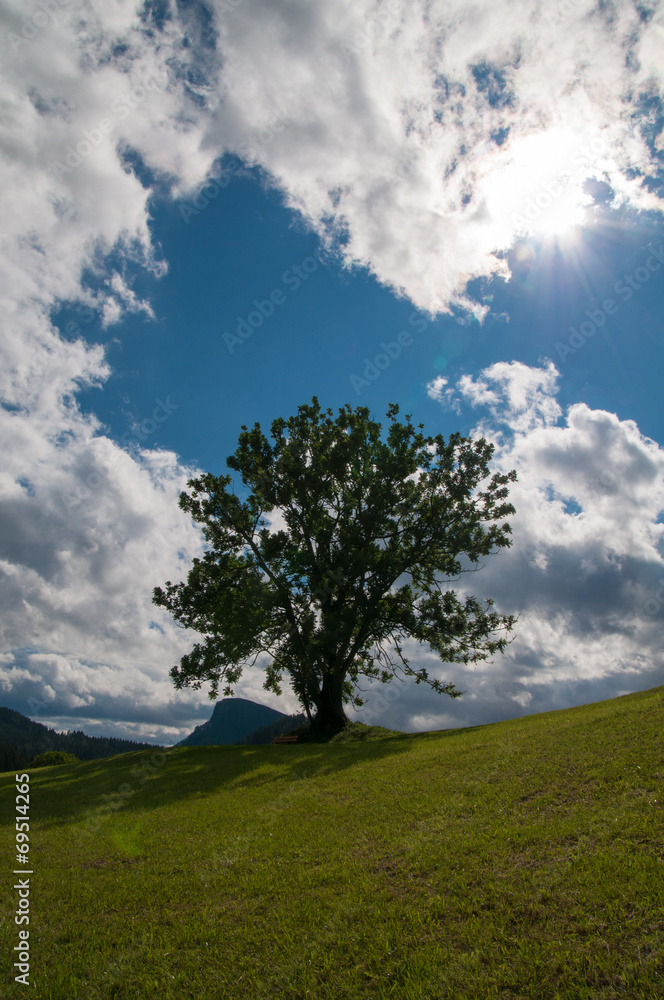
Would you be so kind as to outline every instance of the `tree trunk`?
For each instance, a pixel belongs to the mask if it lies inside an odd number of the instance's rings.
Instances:
[[[330,669],[323,671],[322,684],[317,701],[317,713],[312,723],[311,732],[322,736],[333,735],[342,730],[349,721],[344,713],[342,696],[344,676]]]

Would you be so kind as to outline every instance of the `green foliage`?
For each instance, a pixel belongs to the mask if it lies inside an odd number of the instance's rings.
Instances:
[[[79,759],[73,754],[57,750],[51,750],[39,754],[30,761],[28,765],[29,768],[34,768],[73,763],[78,763]]]
[[[33,1000],[220,1000],[443,1000],[658,1000],[664,995],[662,781],[664,774],[664,688],[591,705],[472,728],[325,745],[195,747],[165,751],[155,767],[146,751],[30,775],[30,839],[34,864],[31,983]],[[15,774],[0,775],[0,854],[9,861],[15,852]],[[9,957],[18,940],[13,919],[0,920],[0,951]],[[0,995],[20,995],[9,961],[0,979]],[[104,817],[88,830],[87,813]]]
[[[33,755],[13,746],[2,743],[0,743],[0,772],[21,769],[26,765]]]
[[[444,663],[473,663],[503,651],[516,618],[492,611],[493,600],[459,599],[449,584],[478,565],[482,557],[509,544],[510,526],[502,520],[515,510],[505,499],[516,474],[488,473],[494,446],[458,435],[426,437],[409,422],[397,422],[398,406],[391,403],[387,415],[391,421],[385,441],[367,408],[344,406],[335,421],[315,397],[293,417],[272,422],[272,445],[256,423],[251,431],[243,425],[238,449],[226,462],[251,492],[244,503],[231,489],[231,476],[204,475],[190,481],[179,505],[202,526],[208,549],[202,559],[195,559],[186,581],[154,589],[154,603],[170,611],[178,623],[205,636],[170,672],[176,687],[210,685],[210,698],[216,698],[220,683],[229,696],[245,665],[264,651],[270,654],[264,687],[279,694],[285,672],[309,717],[315,708],[315,723],[344,727],[343,704],[363,705],[357,682],[363,677],[387,682],[400,671],[454,698],[461,694],[452,684],[431,678],[426,669],[413,669],[400,646],[407,636],[433,649]],[[270,534],[263,515],[279,510],[287,529]]]

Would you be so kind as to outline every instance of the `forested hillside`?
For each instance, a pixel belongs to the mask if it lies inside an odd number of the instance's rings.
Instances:
[[[30,719],[17,711],[4,707],[0,707],[0,770],[4,771],[26,766],[33,757],[48,750],[61,750],[73,754],[81,760],[90,760],[143,749],[152,749],[156,745],[109,737],[91,737],[80,731],[58,732]]]

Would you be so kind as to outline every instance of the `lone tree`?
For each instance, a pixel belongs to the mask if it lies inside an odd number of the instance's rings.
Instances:
[[[402,666],[404,673],[456,699],[461,693],[452,684],[429,678],[426,669],[413,670],[399,645],[407,635],[429,645],[444,662],[475,662],[504,649],[516,618],[492,612],[493,600],[460,599],[446,586],[495,548],[509,546],[510,525],[495,523],[516,511],[505,499],[517,473],[488,475],[493,446],[482,439],[474,441],[456,434],[426,438],[409,423],[397,422],[398,406],[390,403],[387,413],[392,422],[385,442],[380,439],[381,425],[369,419],[369,409],[344,406],[335,422],[331,408],[323,414],[316,396],[293,417],[272,422],[272,445],[256,423],[251,431],[243,424],[237,451],[226,462],[251,492],[244,502],[231,490],[231,477],[207,474],[187,482],[191,492],[180,494],[179,506],[201,524],[208,547],[202,559],[195,558],[186,582],[154,589],[154,603],[170,611],[180,626],[197,630],[204,638],[169,671],[177,689],[211,683],[210,698],[215,699],[222,681],[229,696],[250,657],[269,653],[264,688],[279,694],[285,671],[317,734],[328,735],[345,726],[344,704],[363,705],[357,686],[360,676],[388,682]],[[264,517],[281,517],[286,528],[269,533]]]

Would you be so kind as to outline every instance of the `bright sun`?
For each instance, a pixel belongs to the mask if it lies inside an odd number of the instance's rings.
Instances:
[[[597,173],[603,157],[608,153],[607,144],[598,136],[592,137],[560,127],[555,127],[545,132],[518,138],[499,156],[502,162],[494,165],[485,178],[488,204],[493,218],[517,236],[529,235],[557,239],[570,238],[586,217],[586,209],[593,199],[583,191],[584,180]]]
[[[550,195],[546,192],[546,198],[542,195],[531,200],[529,207],[532,218],[526,218],[527,226],[526,231],[540,236],[561,238],[571,234],[574,229],[583,223],[585,216],[585,207],[591,200],[576,186],[569,183],[557,194]]]

